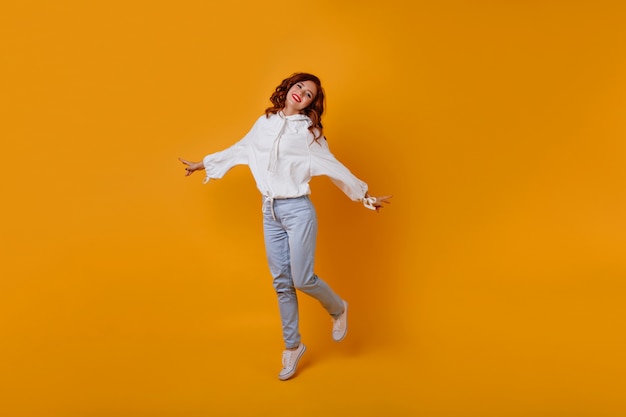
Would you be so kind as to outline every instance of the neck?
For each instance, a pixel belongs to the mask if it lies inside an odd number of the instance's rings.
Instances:
[[[286,116],[290,116],[298,114],[302,114],[300,112],[290,109],[284,108],[280,111]]]

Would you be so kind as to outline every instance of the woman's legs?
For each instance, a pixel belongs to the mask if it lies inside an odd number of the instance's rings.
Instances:
[[[274,200],[273,214],[270,206],[273,202],[266,202],[264,208],[264,231],[266,251],[271,273],[274,279],[274,287],[278,296],[279,306],[283,329],[283,337],[287,348],[296,348],[300,343],[300,336],[298,328],[298,304],[295,290],[297,289],[318,300],[334,319],[338,317],[344,312],[344,305],[342,300],[327,284],[314,274],[314,259],[317,229],[317,222],[315,210],[309,198],[306,196],[301,198]]]

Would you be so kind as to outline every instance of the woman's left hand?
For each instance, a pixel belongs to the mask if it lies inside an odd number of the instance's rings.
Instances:
[[[383,203],[386,204],[391,204],[391,201],[388,201],[393,197],[392,195],[388,195],[388,196],[377,197],[371,196],[369,197],[373,197],[375,200],[372,204],[375,208],[376,212],[379,212],[380,208],[384,208]]]

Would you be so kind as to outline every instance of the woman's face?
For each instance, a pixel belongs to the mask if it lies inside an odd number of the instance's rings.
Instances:
[[[287,93],[285,104],[283,111],[286,115],[298,114],[308,107],[313,101],[317,95],[317,87],[315,83],[309,80],[298,82],[291,87]]]

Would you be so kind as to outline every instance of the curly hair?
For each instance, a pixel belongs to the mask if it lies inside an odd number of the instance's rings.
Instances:
[[[309,129],[313,135],[315,141],[322,137],[323,131],[323,127],[321,121],[321,117],[324,111],[325,95],[319,78],[314,75],[306,73],[295,73],[284,80],[277,87],[269,99],[273,105],[265,110],[266,116],[277,113],[285,107],[287,93],[292,86],[299,82],[310,81],[316,85],[317,89],[317,95],[309,106],[301,112],[310,118],[312,123]]]

